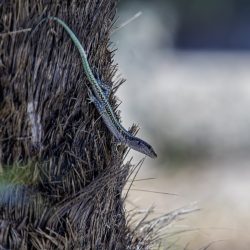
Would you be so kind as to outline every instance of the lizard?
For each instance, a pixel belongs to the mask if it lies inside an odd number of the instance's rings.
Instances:
[[[133,135],[127,130],[122,126],[118,119],[115,115],[113,110],[109,102],[109,96],[111,91],[111,87],[110,87],[99,79],[100,78],[96,79],[92,71],[87,58],[87,55],[84,49],[79,40],[74,33],[64,21],[57,17],[49,16],[44,18],[35,26],[34,30],[43,22],[47,20],[51,20],[56,22],[62,26],[71,39],[73,43],[76,47],[80,55],[82,63],[83,68],[89,82],[90,82],[92,91],[88,88],[88,93],[90,102],[93,102],[104,122],[109,130],[113,135],[118,143],[125,144],[129,147],[148,156],[156,159],[157,155],[152,146],[143,140]]]

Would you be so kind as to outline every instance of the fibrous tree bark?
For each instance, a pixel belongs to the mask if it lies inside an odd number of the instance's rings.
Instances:
[[[117,106],[114,91],[121,82],[113,82],[116,66],[113,62],[113,53],[110,48],[110,35],[116,12],[117,0],[85,0],[81,1],[61,0],[54,1],[16,0],[0,1],[0,154],[2,172],[0,199],[0,244],[3,249],[127,249],[129,241],[121,193],[128,175],[129,166],[122,164],[126,148],[116,145],[94,106],[87,99],[87,88],[88,82],[83,70],[78,52],[65,31],[54,21],[46,21],[33,32],[26,30],[33,27],[45,16],[58,16],[70,26],[84,46],[92,69],[104,81],[114,89],[109,100],[116,111]]]

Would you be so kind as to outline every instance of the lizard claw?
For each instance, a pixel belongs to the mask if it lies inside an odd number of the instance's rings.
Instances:
[[[91,90],[88,88],[88,95],[87,100],[89,104],[94,103],[95,99],[95,98]]]

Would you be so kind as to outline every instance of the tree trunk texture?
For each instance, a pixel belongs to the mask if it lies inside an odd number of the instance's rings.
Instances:
[[[117,0],[57,0],[53,1],[31,0],[0,0],[0,161],[1,165],[0,192],[0,249],[136,249],[136,244],[132,243],[124,211],[124,201],[121,194],[129,173],[129,164],[123,164],[126,148],[115,144],[112,135],[107,129],[93,104],[89,103],[87,89],[88,81],[84,73],[79,54],[68,35],[55,21],[44,21],[33,33],[25,29],[34,27],[43,17],[56,16],[65,21],[78,37],[86,51],[92,70],[104,81],[114,89],[109,100],[116,111],[117,105],[114,93],[123,80],[114,83],[113,78],[117,68],[112,61],[113,53],[110,49],[110,35],[116,12]]]

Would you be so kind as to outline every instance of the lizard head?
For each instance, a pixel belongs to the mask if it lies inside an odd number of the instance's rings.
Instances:
[[[157,156],[157,155],[151,145],[144,141],[139,138],[135,137],[132,138],[131,137],[129,141],[127,141],[127,145],[131,148],[148,156],[152,158],[156,158]]]

